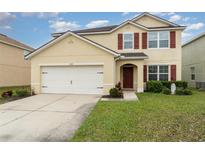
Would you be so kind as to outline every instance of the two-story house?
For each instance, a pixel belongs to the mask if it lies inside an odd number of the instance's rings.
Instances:
[[[179,25],[148,13],[142,13],[142,14],[130,20],[128,20],[118,25],[74,31],[69,31],[61,33],[54,33],[53,35],[54,39],[37,49],[26,57],[31,60],[31,84],[36,93],[73,93],[96,94],[107,94],[110,88],[120,81],[122,85],[123,89],[135,90],[138,92],[144,92],[145,84],[148,80],[181,80],[181,34],[185,27]]]
[[[30,60],[25,60],[24,56],[30,53],[34,50],[33,48],[9,37],[9,36],[2,34],[0,34],[0,87],[20,86],[25,86],[30,85],[31,80],[30,73],[31,75],[30,64]]]

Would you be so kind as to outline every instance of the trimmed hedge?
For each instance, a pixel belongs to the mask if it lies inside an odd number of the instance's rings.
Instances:
[[[164,87],[166,87],[170,89],[171,88],[171,84],[174,83],[177,85],[175,86],[179,88],[180,87],[186,89],[188,87],[188,83],[185,81],[174,81],[176,82],[170,81],[161,81],[161,83],[162,83]]]
[[[161,82],[159,81],[148,81],[147,84],[147,91],[149,92],[160,93],[162,90],[163,86]]]
[[[178,91],[175,93],[178,93],[180,96],[180,92],[181,93],[185,94],[183,93],[189,94],[191,93],[190,90],[187,89],[188,85],[189,84],[185,81],[178,81],[174,82],[170,81],[148,81],[147,84],[146,88],[147,87],[146,91],[151,92],[158,93],[162,92],[168,94],[169,94],[169,90],[171,94],[171,84],[174,83],[175,83]],[[184,91],[185,89],[185,93]],[[164,88],[165,87],[167,88]],[[184,92],[181,92],[182,91]]]
[[[161,81],[162,85],[167,88],[170,89],[171,87],[172,82],[170,81]]]
[[[188,83],[185,81],[177,81],[175,83],[177,88],[178,87],[183,87],[181,88],[186,89],[188,87]]]
[[[187,88],[185,89],[181,88],[177,88],[176,91],[176,95],[192,95],[193,94],[191,90]]]
[[[170,95],[171,94],[171,90],[169,88],[165,87],[164,87],[162,91],[163,94]]]

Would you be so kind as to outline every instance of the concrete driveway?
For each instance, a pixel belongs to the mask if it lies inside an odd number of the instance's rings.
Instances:
[[[100,96],[96,95],[68,95],[46,94],[38,95],[15,101],[0,105],[0,141],[66,141],[73,136],[76,129],[78,129],[81,123],[86,117],[97,102]]]

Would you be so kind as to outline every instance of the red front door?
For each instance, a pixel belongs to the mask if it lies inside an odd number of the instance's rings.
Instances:
[[[123,88],[133,88],[133,67],[124,67],[123,70]]]

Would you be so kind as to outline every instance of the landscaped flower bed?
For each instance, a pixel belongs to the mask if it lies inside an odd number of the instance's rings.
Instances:
[[[0,104],[6,103],[12,101],[20,99],[31,96],[31,91],[30,86],[26,86],[22,87],[6,87],[0,88]]]

